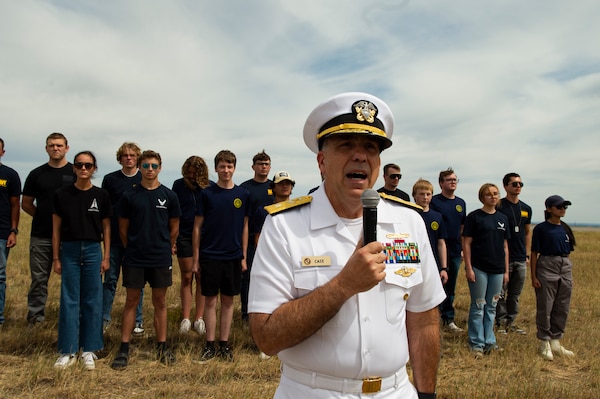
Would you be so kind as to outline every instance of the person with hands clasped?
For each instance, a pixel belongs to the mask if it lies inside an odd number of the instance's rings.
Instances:
[[[61,276],[61,288],[58,333],[58,348],[60,355],[53,367],[63,370],[76,362],[76,353],[81,349],[81,362],[86,369],[91,370],[95,368],[96,351],[103,349],[102,322],[102,275],[110,266],[110,226],[111,206],[108,192],[92,184],[91,180],[97,169],[96,158],[91,151],[82,151],[75,156],[73,166],[76,177],[75,183],[57,190],[53,196],[53,229],[52,234],[53,270]],[[105,248],[103,254],[101,242]]]
[[[434,398],[440,352],[439,305],[445,296],[424,223],[415,205],[384,194],[377,205],[376,240],[363,246],[363,206],[361,200],[363,191],[372,188],[380,171],[380,152],[392,145],[393,117],[389,108],[381,99],[366,93],[341,93],[320,104],[309,115],[304,128],[304,141],[315,154],[318,166],[324,181],[307,200],[266,217],[259,241],[250,280],[249,309],[250,330],[259,349],[269,355],[277,354],[282,363],[282,376],[274,398],[357,398],[366,396],[380,398]],[[405,370],[409,359],[413,373],[413,387]]]
[[[531,249],[531,273],[532,283],[536,293],[536,315],[537,337],[540,341],[539,354],[546,360],[553,360],[555,355],[567,357],[574,357],[574,353],[564,348],[560,342],[564,334],[569,311],[573,284],[572,271],[572,265],[569,255],[575,248],[575,238],[571,229],[561,218],[565,216],[566,209],[572,203],[557,195],[552,195],[545,200],[545,221],[537,225],[533,231]]]
[[[476,358],[482,357],[484,353],[488,354],[495,350],[499,350],[494,333],[496,305],[501,293],[502,286],[508,282],[508,261],[509,257],[507,241],[510,237],[508,218],[496,210],[499,199],[499,191],[497,186],[489,182],[481,186],[478,196],[484,207],[468,214],[465,223],[463,233],[463,249],[466,273],[471,299],[468,323],[468,335],[469,345]]]

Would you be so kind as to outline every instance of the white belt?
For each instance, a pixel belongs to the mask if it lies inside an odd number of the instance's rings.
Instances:
[[[345,393],[374,393],[398,386],[408,381],[408,378],[405,367],[401,368],[396,373],[386,377],[369,377],[361,380],[344,378],[330,376],[314,372],[297,369],[283,363],[282,368],[282,375],[293,381],[313,388],[329,390]]]

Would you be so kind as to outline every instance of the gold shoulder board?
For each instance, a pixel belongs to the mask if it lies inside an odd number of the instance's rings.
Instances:
[[[312,200],[312,196],[302,196],[297,198],[291,199],[287,201],[280,202],[265,206],[264,208],[270,215],[274,215],[282,212],[302,205],[309,204]]]
[[[402,206],[412,209],[420,213],[423,212],[423,208],[420,206],[414,203],[407,201],[404,200],[398,197],[394,196],[384,193],[379,193],[381,198],[388,200],[401,205]]]

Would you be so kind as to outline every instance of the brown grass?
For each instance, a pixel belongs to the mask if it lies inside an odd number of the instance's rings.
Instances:
[[[28,268],[28,240],[29,218],[23,214],[18,246],[11,251],[7,271],[7,288],[6,323],[0,335],[0,398],[186,398],[261,398],[272,397],[279,381],[279,362],[277,358],[261,361],[247,330],[240,323],[239,302],[236,307],[231,341],[234,345],[235,363],[226,363],[216,360],[206,365],[195,364],[204,342],[202,337],[192,333],[187,337],[178,337],[180,311],[177,282],[168,292],[169,322],[169,339],[177,354],[177,363],[169,368],[155,361],[152,309],[149,295],[145,298],[144,308],[146,337],[133,339],[130,366],[123,372],[112,371],[110,364],[119,344],[119,317],[124,301],[124,289],[119,286],[113,312],[114,323],[105,337],[105,350],[101,353],[95,371],[86,371],[79,366],[63,371],[55,371],[52,366],[57,357],[56,349],[60,280],[54,273],[51,277],[46,321],[40,328],[28,329],[25,320],[27,310],[26,299],[30,279]],[[596,398],[600,389],[600,341],[598,331],[600,309],[594,300],[599,298],[600,271],[595,264],[600,255],[600,231],[576,231],[578,246],[573,255],[575,287],[564,345],[578,354],[575,359],[557,359],[553,362],[544,361],[536,355],[537,342],[535,335],[535,301],[532,288],[528,283],[522,296],[519,323],[527,329],[528,335],[498,336],[498,344],[506,350],[475,361],[469,352],[466,343],[466,332],[459,335],[443,334],[443,351],[438,380],[438,398]],[[467,285],[461,270],[456,303],[458,324],[465,328],[469,303]],[[174,283],[180,278],[178,268],[174,267]]]

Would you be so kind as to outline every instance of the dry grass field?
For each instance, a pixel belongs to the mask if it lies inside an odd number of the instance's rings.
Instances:
[[[226,363],[216,360],[206,365],[195,364],[204,342],[195,332],[186,337],[178,337],[180,311],[177,282],[168,292],[169,319],[169,339],[177,354],[177,363],[171,367],[164,366],[155,360],[151,297],[146,295],[144,306],[146,336],[132,340],[132,354],[129,367],[124,371],[112,371],[110,364],[119,344],[118,322],[124,299],[123,287],[119,287],[113,311],[114,323],[105,336],[105,350],[99,354],[96,370],[88,372],[79,366],[62,371],[54,370],[53,365],[57,357],[56,349],[60,280],[54,273],[51,278],[46,322],[38,328],[28,329],[25,321],[27,292],[30,281],[28,267],[28,232],[30,219],[23,215],[18,246],[11,251],[8,263],[6,321],[0,336],[0,398],[271,398],[279,380],[279,359],[260,360],[246,329],[240,323],[239,305],[235,310],[232,338],[236,362]],[[576,230],[578,246],[573,255],[575,287],[564,345],[576,353],[576,359],[557,359],[553,362],[544,361],[536,355],[537,342],[535,335],[535,302],[532,288],[529,284],[524,288],[519,324],[527,329],[528,335],[498,336],[498,344],[506,350],[475,361],[466,345],[466,331],[458,336],[443,332],[443,351],[438,380],[438,398],[600,398],[600,308],[597,303],[600,298],[600,269],[596,266],[600,255],[600,230]],[[468,309],[468,288],[461,269],[456,302],[458,324],[465,327]],[[179,279],[178,267],[174,266],[174,283]]]

